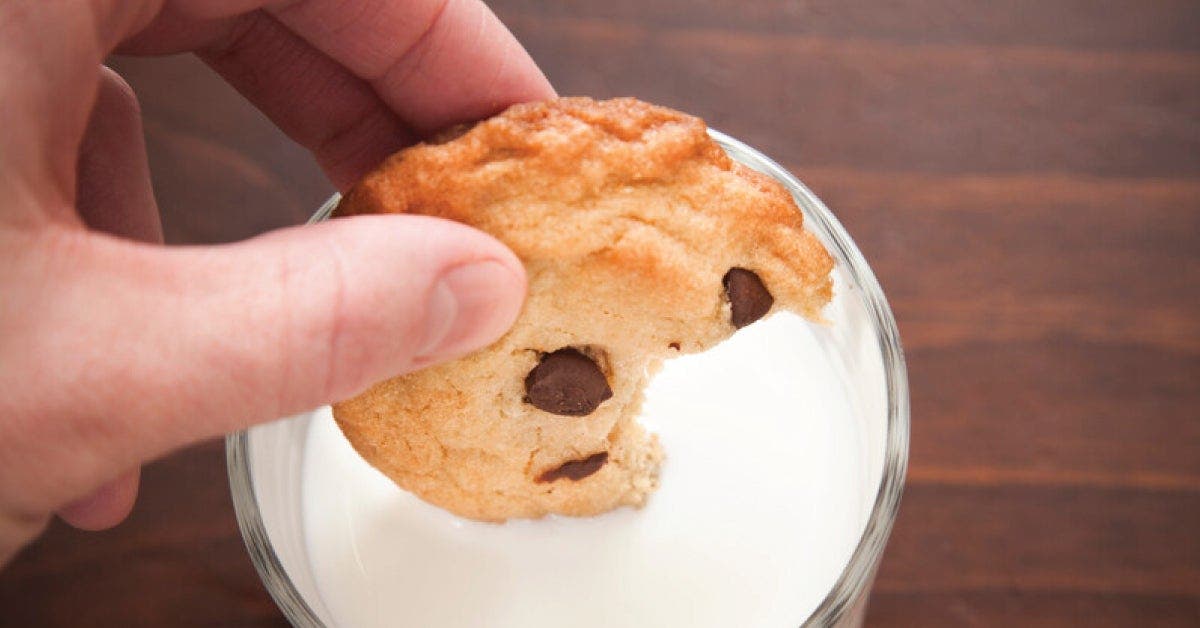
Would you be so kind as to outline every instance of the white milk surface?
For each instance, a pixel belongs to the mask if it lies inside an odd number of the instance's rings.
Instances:
[[[668,361],[650,385],[641,422],[661,437],[667,456],[658,490],[642,510],[624,508],[589,520],[557,517],[495,525],[461,520],[404,492],[362,460],[341,435],[327,408],[315,415],[308,437],[302,481],[305,537],[320,594],[339,627],[549,627],[796,627],[817,607],[845,567],[869,515],[874,488],[868,486],[861,421],[854,415],[846,390],[815,337],[821,332],[795,315],[781,313],[745,328],[709,352]]]

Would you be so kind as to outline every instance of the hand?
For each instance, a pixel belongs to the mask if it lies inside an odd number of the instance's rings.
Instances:
[[[496,240],[459,224],[417,216],[362,217],[281,230],[242,243],[211,247],[165,247],[149,180],[136,101],[128,87],[100,62],[113,50],[144,55],[193,50],[296,140],[313,151],[333,183],[343,189],[395,149],[444,126],[487,116],[514,102],[552,97],[553,90],[522,48],[479,0],[120,0],[3,0],[0,8],[0,363],[0,565],[37,534],[54,512],[76,527],[99,530],[125,518],[136,495],[139,464],[183,445],[350,396],[376,380],[458,356],[494,340],[512,324],[523,300],[525,278],[520,262]]]

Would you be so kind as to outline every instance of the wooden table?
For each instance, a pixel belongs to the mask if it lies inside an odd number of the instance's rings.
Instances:
[[[922,0],[874,1],[503,0],[494,6],[564,94],[631,95],[687,110],[770,154],[798,174],[833,208],[871,261],[895,309],[909,359],[913,416],[912,462],[902,511],[876,584],[868,625],[1200,626],[1200,4],[1192,0]],[[134,517],[110,533],[84,534],[56,525],[0,575],[0,625],[276,625],[284,623],[254,574],[235,527],[220,444],[208,442],[149,466]],[[313,162],[194,60],[115,60],[141,96],[155,181],[170,242],[223,242],[303,220],[330,191]]]

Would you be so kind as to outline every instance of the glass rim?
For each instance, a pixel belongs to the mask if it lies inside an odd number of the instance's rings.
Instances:
[[[795,176],[767,156],[722,132],[709,128],[708,135],[736,161],[768,175],[784,184],[796,200],[810,229],[824,236],[822,240],[860,289],[859,293],[871,318],[883,361],[887,403],[886,435],[882,474],[870,515],[853,553],[835,584],[803,625],[820,626],[829,625],[858,601],[871,582],[897,515],[907,469],[910,421],[909,389],[904,355],[893,313],[872,270],[846,230],[823,202]],[[299,592],[274,550],[258,507],[249,460],[248,429],[226,436],[227,469],[238,526],[253,563],[270,595],[288,620],[295,626],[323,626],[322,621]],[[309,219],[309,224],[327,219],[341,198],[336,192]]]

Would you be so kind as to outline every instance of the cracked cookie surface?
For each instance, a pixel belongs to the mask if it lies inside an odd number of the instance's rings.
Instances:
[[[768,313],[786,308],[815,320],[831,295],[831,257],[802,224],[802,216],[787,191],[774,180],[733,162],[709,137],[701,119],[631,99],[564,98],[516,106],[439,144],[421,144],[396,153],[349,191],[334,214],[415,213],[456,220],[488,232],[509,246],[526,265],[529,295],[515,326],[495,344],[458,360],[378,383],[357,397],[334,405],[338,425],[364,458],[398,484],[427,501],[467,518],[496,521],[555,513],[585,517],[625,505],[641,506],[656,487],[664,454],[656,438],[636,423],[645,384],[664,359],[704,350]]]

